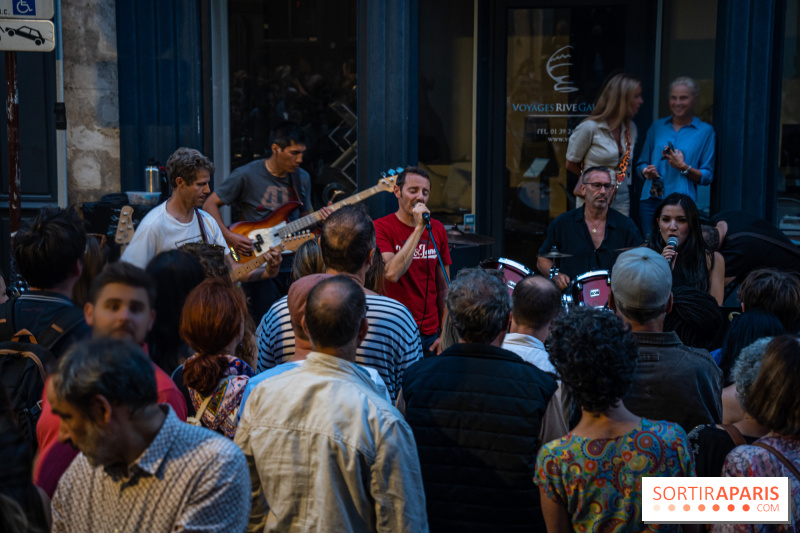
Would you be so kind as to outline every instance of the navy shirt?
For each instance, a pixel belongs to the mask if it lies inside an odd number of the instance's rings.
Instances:
[[[636,247],[642,244],[643,240],[637,227],[632,220],[609,207],[606,224],[605,235],[600,247],[596,249],[584,219],[584,206],[575,209],[562,214],[553,221],[548,228],[546,240],[539,250],[539,255],[549,253],[553,245],[560,252],[573,255],[559,260],[560,271],[573,279],[577,276],[593,270],[611,270],[619,253],[619,249]]]

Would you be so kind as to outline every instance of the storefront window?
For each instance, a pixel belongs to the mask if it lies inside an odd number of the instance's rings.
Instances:
[[[610,7],[543,9],[510,9],[508,15],[506,149],[506,164],[507,210],[505,218],[506,256],[531,267],[535,266],[538,249],[544,240],[547,226],[556,217],[574,206],[575,202],[565,167],[567,143],[572,130],[590,114],[595,99],[608,75],[623,70],[625,51],[625,6]]]
[[[420,166],[426,170],[431,178],[431,192],[429,206],[435,217],[447,225],[463,223],[464,215],[473,212],[473,120],[474,12],[473,5],[462,0],[438,0],[434,2],[419,2],[419,27],[418,156]]]
[[[786,10],[781,109],[780,122],[780,144],[778,190],[778,223],[780,228],[796,242],[800,244],[800,97],[800,41],[797,34],[800,29],[800,8],[797,0],[788,0]]]
[[[357,0],[228,0],[229,40],[231,169],[267,155],[272,132],[281,121],[290,120],[301,125],[310,139],[302,167],[311,174],[315,208],[326,202],[338,189],[349,195],[356,187],[356,14]]]

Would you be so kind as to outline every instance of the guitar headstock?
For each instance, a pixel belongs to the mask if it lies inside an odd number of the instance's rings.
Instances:
[[[117,230],[115,237],[115,242],[121,246],[121,254],[132,240],[135,231],[132,218],[133,210],[131,206],[126,205],[121,208]]]
[[[391,192],[393,191],[397,181],[397,177],[404,169],[401,167],[397,167],[381,173],[381,178],[378,183],[377,186],[379,190]]]
[[[304,243],[318,237],[309,230],[305,230],[298,233],[288,235],[283,238],[281,242],[281,245],[284,251],[295,251]]]

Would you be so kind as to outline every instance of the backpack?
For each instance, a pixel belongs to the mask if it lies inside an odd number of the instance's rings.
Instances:
[[[7,392],[18,427],[33,450],[37,449],[36,425],[42,411],[41,400],[49,368],[55,363],[56,358],[50,350],[53,346],[79,324],[84,318],[83,309],[72,306],[60,312],[49,326],[35,335],[26,329],[16,331],[14,317],[16,300],[11,300],[0,307],[0,379]]]

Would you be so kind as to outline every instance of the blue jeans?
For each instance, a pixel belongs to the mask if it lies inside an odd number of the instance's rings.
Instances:
[[[655,197],[651,197],[640,201],[639,211],[640,213],[640,227],[642,231],[642,234],[646,239],[651,230],[653,217],[654,217],[655,211],[658,206],[663,200],[663,198]]]

